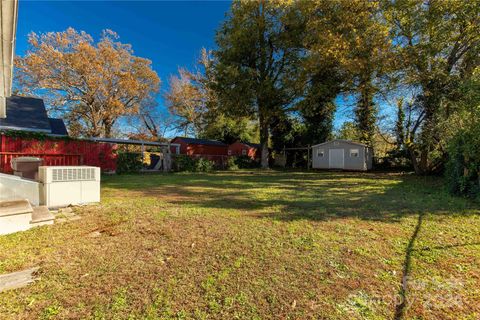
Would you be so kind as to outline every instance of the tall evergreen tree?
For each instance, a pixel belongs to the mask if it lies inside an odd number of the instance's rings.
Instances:
[[[405,142],[405,113],[403,107],[403,99],[399,99],[397,102],[397,116],[395,126],[395,131],[397,150],[402,150],[404,146]]]
[[[298,105],[299,109],[305,123],[306,129],[304,143],[311,144],[321,143],[331,138],[333,126],[334,115],[336,108],[334,101],[337,95],[341,90],[342,79],[334,66],[327,66],[321,72],[317,70],[314,75],[309,75],[310,79],[307,83],[304,99]]]

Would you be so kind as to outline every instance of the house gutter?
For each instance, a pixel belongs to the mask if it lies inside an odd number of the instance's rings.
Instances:
[[[18,0],[1,0],[0,5],[0,32],[2,40],[0,43],[0,74],[0,118],[6,118],[6,98],[10,96],[12,89],[13,67],[13,63],[15,48],[18,8]]]

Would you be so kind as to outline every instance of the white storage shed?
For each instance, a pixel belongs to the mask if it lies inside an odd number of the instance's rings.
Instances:
[[[332,169],[351,170],[366,171],[372,169],[372,159],[373,153],[371,148],[364,144],[352,141],[337,139],[312,146],[312,167],[318,169]]]

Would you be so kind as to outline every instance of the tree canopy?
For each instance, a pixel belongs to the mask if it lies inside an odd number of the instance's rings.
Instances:
[[[480,69],[480,1],[349,0],[290,1],[286,0],[258,1],[235,0],[216,34],[216,48],[211,51],[204,49],[194,70],[182,68],[170,78],[169,89],[163,96],[177,130],[182,134],[231,142],[238,140],[260,141],[262,167],[268,167],[269,149],[280,150],[286,147],[302,147],[323,142],[334,136],[333,128],[341,125],[335,117],[337,111],[343,112],[348,120],[336,134],[374,146],[375,157],[382,157],[393,150],[404,157],[408,155],[416,172],[424,174],[442,172],[451,150],[465,150],[451,147],[453,141],[464,141],[458,136],[469,137],[475,125],[463,126],[480,102],[478,74]],[[30,49],[24,57],[17,59],[17,75],[24,92],[34,92],[47,98],[53,109],[63,113],[76,133],[83,135],[110,135],[118,117],[134,114],[144,129],[138,133],[159,136],[166,122],[158,112],[154,98],[161,83],[148,60],[134,56],[130,46],[119,42],[113,32],[107,30],[96,44],[88,34],[70,29],[64,32],[29,35]],[[340,97],[349,97],[350,106],[340,103]]]
[[[298,72],[299,50],[293,43],[295,39],[286,26],[289,12],[288,7],[277,1],[253,1],[247,2],[235,1],[232,5],[231,11],[228,18],[218,31],[216,39],[218,48],[214,53],[217,60],[215,89],[218,95],[219,106],[228,114],[235,116],[249,116],[258,121],[260,133],[260,143],[262,147],[261,160],[262,167],[267,168],[269,153],[268,146],[270,135],[269,129],[272,118],[275,114],[283,113],[289,107],[296,97],[296,76]]]
[[[21,93],[27,94],[35,94],[44,98],[53,111],[62,114],[70,125],[70,130],[73,135],[84,136],[111,136],[115,123],[120,117],[137,113],[143,101],[155,95],[159,88],[160,80],[156,72],[152,70],[151,61],[134,55],[131,46],[117,41],[118,37],[113,31],[105,30],[97,43],[86,33],[70,28],[62,32],[49,32],[38,35],[34,33],[29,34],[28,38],[29,48],[25,56],[16,59],[16,74]]]

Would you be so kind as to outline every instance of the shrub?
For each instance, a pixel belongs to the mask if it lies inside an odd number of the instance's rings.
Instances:
[[[214,170],[215,164],[214,162],[206,159],[200,158],[199,158],[195,160],[195,171],[198,172],[210,172]]]
[[[226,169],[229,170],[238,170],[239,168],[239,167],[236,163],[236,157],[228,157],[227,160],[226,165]]]
[[[375,158],[375,169],[388,170],[399,170],[397,169],[406,170],[412,170],[413,168],[410,157],[409,156],[407,150],[403,149],[401,150],[395,149],[387,152],[385,156],[380,158]]]
[[[445,174],[448,187],[451,193],[459,195],[464,195],[474,197],[480,197],[480,121],[477,121],[465,129],[459,131],[450,141],[448,148],[448,154],[449,158],[447,162]]]
[[[117,161],[117,167],[116,172],[119,174],[133,173],[137,173],[141,170],[143,165],[142,163],[141,154],[138,153],[122,152],[118,154]]]
[[[247,169],[256,168],[260,167],[260,163],[259,162],[252,159],[248,156],[237,156],[239,157],[234,157],[234,161],[238,168]]]
[[[174,167],[176,171],[199,172],[210,172],[214,170],[215,164],[214,162],[206,159],[200,158],[193,158],[187,155],[176,155],[174,159]]]
[[[195,170],[195,160],[189,156],[185,155],[176,155],[173,159],[174,167],[177,171],[181,171],[194,172]]]

